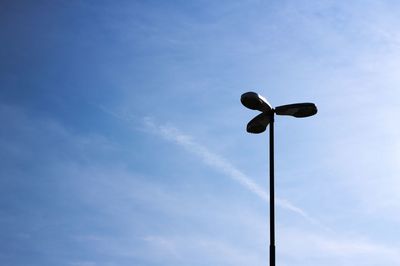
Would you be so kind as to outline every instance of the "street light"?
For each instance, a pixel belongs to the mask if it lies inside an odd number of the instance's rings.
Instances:
[[[247,125],[247,132],[257,134],[264,132],[269,124],[270,126],[269,142],[270,176],[270,183],[269,187],[270,191],[270,245],[269,250],[270,266],[275,266],[275,207],[274,184],[274,114],[292,116],[299,118],[311,116],[317,113],[317,106],[313,103],[298,103],[279,106],[274,109],[264,97],[254,92],[249,92],[242,94],[241,101],[244,106],[250,109],[260,111],[261,113],[252,119]]]

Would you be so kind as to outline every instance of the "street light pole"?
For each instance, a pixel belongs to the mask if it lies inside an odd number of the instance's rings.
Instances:
[[[270,266],[275,266],[275,210],[274,175],[274,113],[272,113],[271,116],[270,121],[269,144],[269,159],[270,181],[269,186],[270,192],[269,197],[270,195],[270,245],[269,250]]]
[[[244,106],[250,109],[260,111],[261,113],[252,119],[247,125],[247,132],[257,134],[264,132],[269,124],[270,125],[269,140],[269,167],[270,173],[269,186],[270,194],[269,192],[270,206],[270,239],[269,254],[270,266],[275,266],[275,202],[274,179],[274,115],[285,115],[299,118],[311,116],[317,113],[317,108],[314,103],[298,103],[280,106],[279,106],[274,109],[267,101],[264,97],[254,92],[249,92],[242,94],[241,101]]]

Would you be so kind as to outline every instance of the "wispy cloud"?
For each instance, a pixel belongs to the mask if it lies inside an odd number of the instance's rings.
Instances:
[[[283,257],[294,259],[323,260],[331,263],[325,263],[325,265],[336,265],[338,261],[345,259],[347,264],[345,265],[384,265],[382,264],[397,265],[400,263],[400,252],[397,248],[387,245],[369,240],[363,237],[357,236],[344,236],[341,234],[326,234],[310,232],[291,228],[284,228],[279,236],[282,243],[285,243],[279,251],[284,255]]]
[[[202,159],[205,164],[224,174],[228,177],[237,182],[243,187],[251,192],[263,200],[267,202],[269,201],[269,194],[249,177],[220,155],[214,153],[204,146],[194,141],[192,137],[181,132],[175,127],[167,125],[157,125],[151,118],[145,118],[144,120],[146,127],[156,134],[157,134],[167,140],[173,142],[182,147],[186,150]],[[281,207],[297,214],[314,224],[318,225],[328,230],[328,228],[312,217],[301,208],[290,202],[288,199],[276,198],[276,204]]]
[[[157,236],[145,236],[143,239],[145,242],[152,245],[154,249],[159,250],[166,252],[168,256],[172,256],[176,259],[181,259],[181,255],[178,253],[175,241],[171,239],[165,237]]]
[[[324,261],[324,265],[381,265],[379,264],[398,265],[400,262],[400,254],[398,249],[362,238],[358,236],[347,237],[337,234],[309,232],[292,228],[283,228],[279,237],[279,249],[277,250],[282,265],[292,265],[294,261],[307,261],[309,265],[318,265],[317,262]],[[227,263],[230,265],[262,265],[267,259],[267,249],[262,246],[258,246],[252,249],[238,246],[220,239],[208,236],[178,235],[167,235],[147,236],[142,239],[148,246],[149,252],[160,254],[164,260],[185,261],[191,260],[195,257],[201,256],[214,263],[219,262],[224,265]]]
[[[241,247],[231,243],[211,237],[203,236],[198,236],[177,235],[173,236],[147,236],[142,239],[149,247],[150,252],[162,255],[163,260],[170,260],[174,261],[175,265],[181,265],[182,262],[189,262],[193,263],[197,260],[201,259],[203,263],[214,265],[214,264],[221,265],[262,265],[266,258],[262,258],[263,252],[259,252],[259,250],[251,250],[247,248]]]
[[[199,157],[207,165],[224,174],[228,177],[237,182],[244,188],[250,191],[264,201],[269,202],[269,194],[261,187],[226,159],[219,155],[213,152],[203,145],[193,140],[193,137],[183,133],[177,128],[170,125],[160,125],[155,123],[153,119],[149,117],[145,117],[143,120],[146,128],[147,129],[154,134],[159,136],[182,147],[190,153]],[[277,206],[278,206],[301,216],[310,222],[326,230],[331,230],[330,228],[322,224],[316,219],[310,216],[306,211],[292,203],[288,200],[283,198],[277,198],[275,199]],[[103,106],[98,106],[102,111],[120,120],[128,122],[132,122],[132,118],[124,114],[117,113]]]

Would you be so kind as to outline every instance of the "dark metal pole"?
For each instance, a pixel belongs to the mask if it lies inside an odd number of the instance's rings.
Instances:
[[[270,174],[270,182],[269,186],[270,190],[270,245],[269,254],[270,262],[270,266],[275,266],[275,206],[274,183],[274,113],[272,113],[271,116],[270,124],[269,145],[269,154],[270,168],[269,166]]]

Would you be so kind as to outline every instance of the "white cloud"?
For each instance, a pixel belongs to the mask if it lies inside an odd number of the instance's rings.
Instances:
[[[387,264],[388,265],[398,265],[400,262],[400,253],[398,249],[368,240],[361,237],[351,236],[343,236],[339,234],[318,234],[297,229],[291,228],[281,228],[277,245],[277,259],[281,265],[289,265],[294,262],[298,265],[317,265],[316,262],[324,262],[324,265],[341,265],[346,266],[359,265],[370,266]],[[165,260],[174,261],[178,264],[190,262],[199,258],[203,258],[203,263],[217,263],[220,265],[264,265],[268,260],[268,245],[258,245],[251,248],[245,247],[212,237],[203,235],[199,236],[187,235],[152,236],[143,237],[144,242],[151,244],[146,248],[153,254],[157,254]]]
[[[281,246],[278,250],[283,258],[291,259],[295,259],[303,261],[309,260],[319,260],[327,262],[323,265],[337,265],[338,261],[342,265],[384,265],[385,263],[389,265],[400,265],[400,250],[380,243],[377,243],[359,236],[344,236],[340,234],[317,234],[313,232],[300,231],[292,228],[283,228],[279,237]]]
[[[164,138],[177,144],[189,152],[201,158],[204,163],[223,173],[230,178],[237,182],[243,187],[250,191],[264,201],[269,202],[269,194],[262,188],[246,175],[224,158],[212,152],[204,146],[194,141],[191,136],[183,134],[176,127],[161,125],[157,125],[149,118],[145,118],[145,123],[147,127],[157,134],[158,134]],[[329,229],[307,213],[301,208],[290,202],[288,199],[276,198],[276,205],[295,213],[301,216],[310,222],[319,226],[329,231]]]
[[[181,259],[181,255],[179,254],[177,250],[176,243],[171,239],[159,236],[144,236],[143,240],[148,243],[152,246],[153,254],[155,249],[156,250],[160,253],[167,253],[164,255],[171,256],[175,259]]]
[[[174,236],[147,236],[142,239],[147,243],[150,244],[148,251],[154,254],[159,254],[166,261],[175,261],[175,265],[206,265],[258,265],[262,265],[267,258],[266,256],[262,256],[263,252],[260,250],[253,250],[246,248],[244,248],[226,241],[220,240],[214,237],[202,236],[184,236],[176,235]]]

